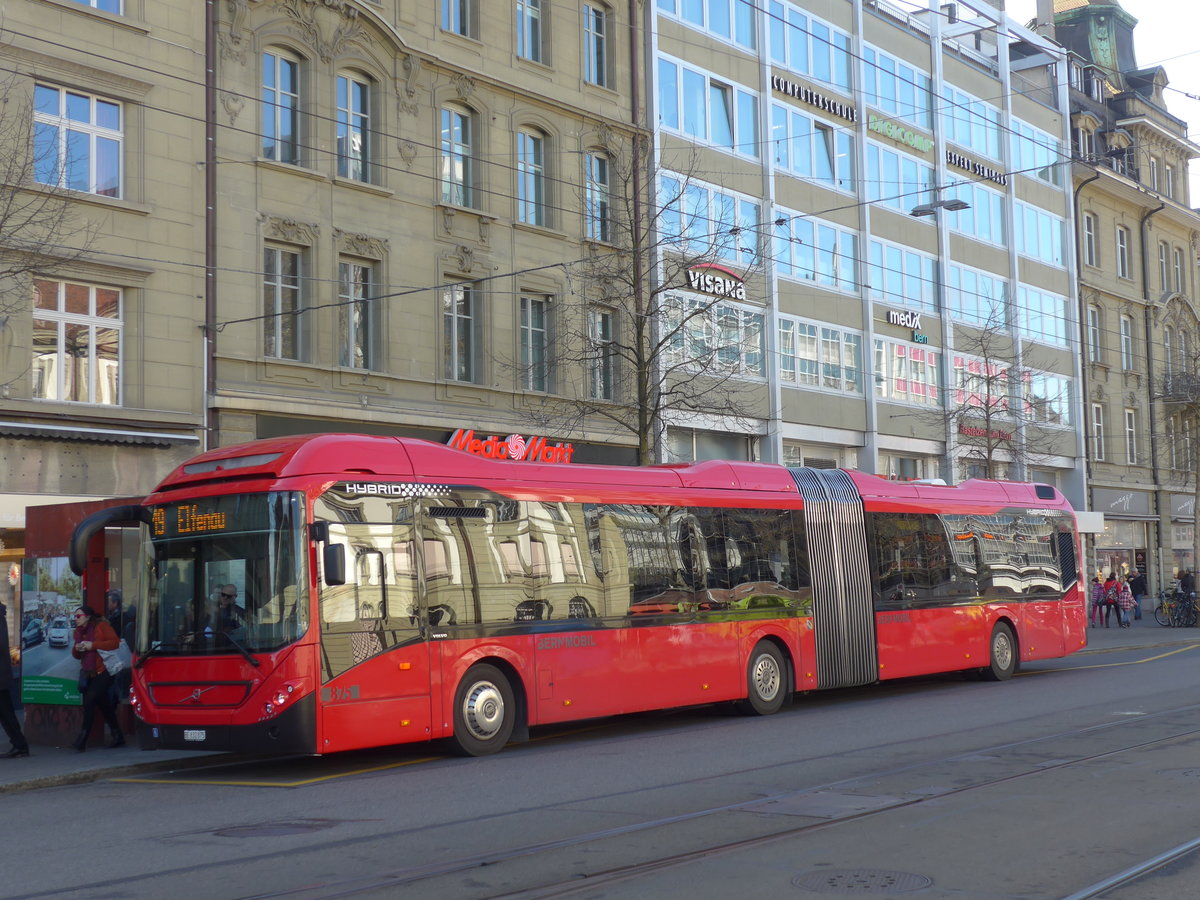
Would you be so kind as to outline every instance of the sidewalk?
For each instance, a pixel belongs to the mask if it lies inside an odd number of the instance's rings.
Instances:
[[[55,786],[76,784],[146,772],[176,770],[217,764],[235,758],[244,759],[246,754],[231,754],[202,751],[142,751],[131,743],[115,750],[92,745],[84,754],[67,747],[33,746],[30,758],[0,759],[0,794]],[[1147,649],[1200,643],[1200,628],[1165,628],[1158,625],[1151,615],[1145,615],[1128,628],[1088,628],[1088,647],[1080,653],[1098,653],[1116,650]],[[0,742],[0,751],[8,747]]]

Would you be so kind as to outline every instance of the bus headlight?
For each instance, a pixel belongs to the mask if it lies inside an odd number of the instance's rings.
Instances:
[[[296,695],[297,687],[295,683],[288,682],[280,686],[271,697],[263,706],[263,712],[260,721],[276,716],[285,708]]]

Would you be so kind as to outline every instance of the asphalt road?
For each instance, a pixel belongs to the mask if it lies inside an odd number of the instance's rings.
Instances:
[[[994,685],[951,676],[806,696],[773,718],[747,719],[705,709],[639,716],[535,732],[534,740],[483,760],[446,758],[424,746],[292,761],[252,762],[16,793],[3,797],[5,835],[0,897],[242,897],[585,898],[900,896],[928,898],[1108,898],[1112,900],[1168,900],[1197,897],[1197,868],[1200,702],[1197,691],[1198,643],[1094,653],[1029,666],[1013,681]]]

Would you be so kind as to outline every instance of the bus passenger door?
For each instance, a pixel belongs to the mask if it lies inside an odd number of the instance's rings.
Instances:
[[[321,585],[320,610],[322,687],[321,692],[320,752],[329,752],[429,739],[431,726],[429,649],[419,624],[417,605],[417,576],[413,548],[412,524],[329,523],[329,542],[341,545],[347,559],[345,585]]]

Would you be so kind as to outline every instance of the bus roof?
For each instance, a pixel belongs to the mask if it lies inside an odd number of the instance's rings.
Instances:
[[[420,478],[460,484],[478,482],[494,486],[544,484],[601,484],[618,488],[728,490],[798,495],[797,484],[787,468],[776,464],[717,460],[638,467],[534,462],[484,458],[434,442],[412,438],[336,433],[325,433],[267,439],[211,450],[180,465],[161,482],[155,493],[208,484],[325,476],[352,479]],[[863,499],[911,500],[925,503],[968,499],[989,504],[1070,508],[1054,487],[1023,483],[973,480],[954,486],[895,481],[849,469],[849,475]]]

